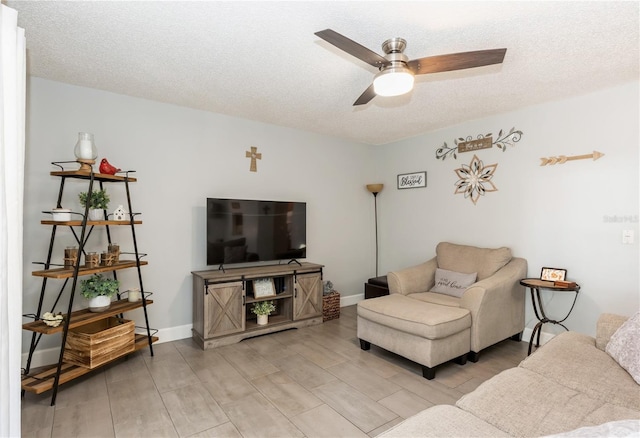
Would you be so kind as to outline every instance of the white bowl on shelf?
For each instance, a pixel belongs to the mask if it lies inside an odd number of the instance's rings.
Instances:
[[[71,211],[70,209],[60,208],[53,208],[52,211],[53,217],[53,221],[62,222],[70,221],[71,219]]]

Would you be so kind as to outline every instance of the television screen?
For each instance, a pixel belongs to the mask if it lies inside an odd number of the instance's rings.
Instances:
[[[306,257],[306,203],[274,201],[207,198],[207,265],[255,262],[298,259]]]

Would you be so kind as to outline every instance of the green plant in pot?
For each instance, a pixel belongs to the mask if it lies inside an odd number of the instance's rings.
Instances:
[[[101,210],[107,209],[110,201],[109,195],[105,192],[107,191],[103,189],[104,190],[96,190],[91,192],[91,196],[88,195],[88,192],[83,192],[79,193],[79,199],[82,206],[85,207],[89,204],[89,220],[99,220],[103,219],[102,212]]]
[[[266,325],[268,322],[268,316],[277,309],[273,301],[262,301],[254,303],[252,307],[251,312],[257,315],[257,321],[258,325]]]
[[[100,274],[95,274],[88,279],[81,281],[81,295],[89,300],[89,310],[92,312],[101,312],[106,310],[110,307],[111,301],[111,297],[119,292],[119,281],[114,279],[107,278]]]

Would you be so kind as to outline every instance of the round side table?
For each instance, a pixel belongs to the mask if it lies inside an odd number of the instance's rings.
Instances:
[[[543,324],[549,323],[559,325],[569,332],[569,330],[563,323],[570,315],[575,305],[580,288],[578,284],[569,287],[555,286],[553,281],[547,281],[534,278],[526,278],[520,280],[520,284],[530,289],[532,304],[535,315],[539,322],[535,326],[532,332],[528,349],[528,355],[532,354],[531,353],[534,340],[537,334],[536,345],[536,349],[540,344],[540,335]],[[551,290],[555,292],[573,292],[575,295],[571,307],[564,318],[557,320],[553,320],[547,317],[544,310],[540,294],[540,289]]]

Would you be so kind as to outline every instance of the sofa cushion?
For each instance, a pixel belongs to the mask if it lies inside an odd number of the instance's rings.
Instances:
[[[462,273],[439,268],[437,268],[435,275],[435,284],[431,291],[434,292],[457,297],[461,297],[469,286],[476,282],[477,272],[469,273]]]
[[[605,350],[621,367],[625,369],[638,384],[640,384],[640,310],[625,322],[612,336]]]
[[[469,328],[471,324],[470,312],[466,309],[437,305],[416,300],[400,294],[393,294],[361,301],[357,305],[357,312],[358,316],[385,326],[429,339],[438,339],[445,338]]]
[[[455,405],[500,429],[514,436],[539,436],[569,431],[585,425],[594,412],[609,404],[604,401],[592,398],[577,390],[572,389],[525,368],[516,367],[502,372],[482,384],[474,391],[462,397]],[[614,419],[634,418],[638,412],[619,407],[614,407],[623,417]],[[574,367],[583,363],[573,363]]]
[[[459,298],[443,294],[431,292],[422,292],[420,293],[413,293],[406,296],[408,297],[425,302],[435,304],[448,306],[455,307],[460,307],[461,299]]]
[[[437,263],[438,267],[447,270],[465,273],[470,273],[477,272],[477,280],[479,281],[489,277],[508,263],[512,259],[511,249],[504,247],[493,249],[462,245],[445,242],[442,242],[437,245],[436,250]]]
[[[392,438],[425,437],[431,438],[440,437],[508,437],[509,435],[493,426],[458,408],[448,405],[438,405],[422,411],[379,435],[378,438]]]
[[[594,338],[575,332],[563,332],[552,339],[523,361],[518,366],[529,370],[574,390],[582,392],[593,398],[640,411],[640,386],[636,384],[629,374],[622,368],[606,353],[596,348]]]

